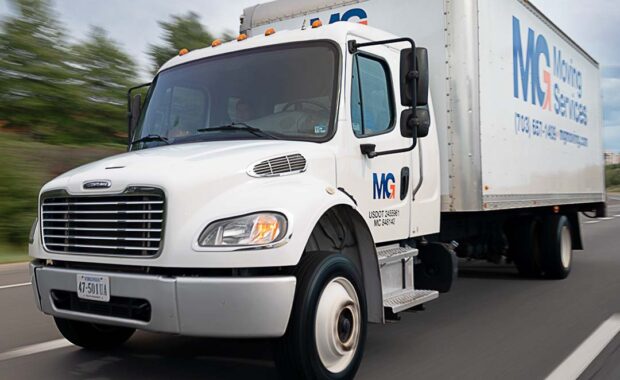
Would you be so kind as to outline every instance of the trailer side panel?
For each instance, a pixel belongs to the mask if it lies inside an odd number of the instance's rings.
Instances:
[[[604,191],[600,81],[598,64],[562,33],[532,6],[519,0],[479,0],[480,78],[480,128],[482,167],[483,209],[487,210],[598,202],[604,201]]]

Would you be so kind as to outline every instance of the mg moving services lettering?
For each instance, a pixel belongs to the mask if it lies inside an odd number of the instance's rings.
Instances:
[[[536,33],[532,28],[528,28],[527,37],[527,46],[524,46],[520,20],[513,16],[513,47],[514,83],[514,97],[522,99],[526,102],[530,101],[534,105],[553,112],[557,115],[571,120],[584,126],[588,126],[588,108],[582,101],[583,93],[583,74],[575,64],[564,55],[561,49],[555,46],[551,49],[544,35]]]
[[[330,24],[343,21],[356,22],[366,25],[368,24],[367,15],[366,10],[359,8],[352,8],[343,13],[334,13],[330,16],[329,23]],[[314,18],[309,21],[311,26],[314,22],[321,19],[318,18]]]

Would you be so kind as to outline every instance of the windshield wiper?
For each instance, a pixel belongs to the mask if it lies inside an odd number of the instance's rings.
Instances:
[[[198,132],[203,132],[226,131],[245,131],[250,133],[258,137],[266,137],[275,140],[279,140],[279,138],[266,131],[251,126],[246,123],[242,122],[232,122],[232,123],[216,127],[204,128],[198,129]]]
[[[170,145],[171,143],[168,138],[159,135],[153,134],[151,134],[131,142],[132,147],[135,144],[143,142],[147,142],[160,141],[166,143],[164,144]]]

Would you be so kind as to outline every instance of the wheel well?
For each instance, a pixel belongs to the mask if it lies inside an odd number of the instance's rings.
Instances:
[[[337,252],[344,255],[354,263],[362,276],[368,305],[368,321],[374,323],[383,323],[383,304],[381,283],[375,245],[371,234],[365,222],[359,213],[351,207],[346,205],[338,205],[325,212],[315,226],[304,250],[304,255],[320,251],[328,251]]]

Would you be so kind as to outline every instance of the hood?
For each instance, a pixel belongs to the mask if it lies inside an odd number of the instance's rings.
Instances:
[[[42,191],[57,189],[64,189],[73,194],[118,193],[130,186],[150,186],[161,187],[165,189],[177,186],[191,186],[216,182],[223,184],[237,176],[237,181],[249,178],[247,171],[252,165],[270,158],[293,154],[301,154],[306,158],[310,172],[314,162],[322,167],[335,167],[335,159],[333,153],[323,145],[307,142],[280,141],[234,140],[164,146],[120,154],[74,169],[60,176],[46,185]],[[111,186],[104,190],[85,190],[83,186],[85,182],[99,180],[111,181]],[[323,173],[325,180],[331,181],[335,173]]]

